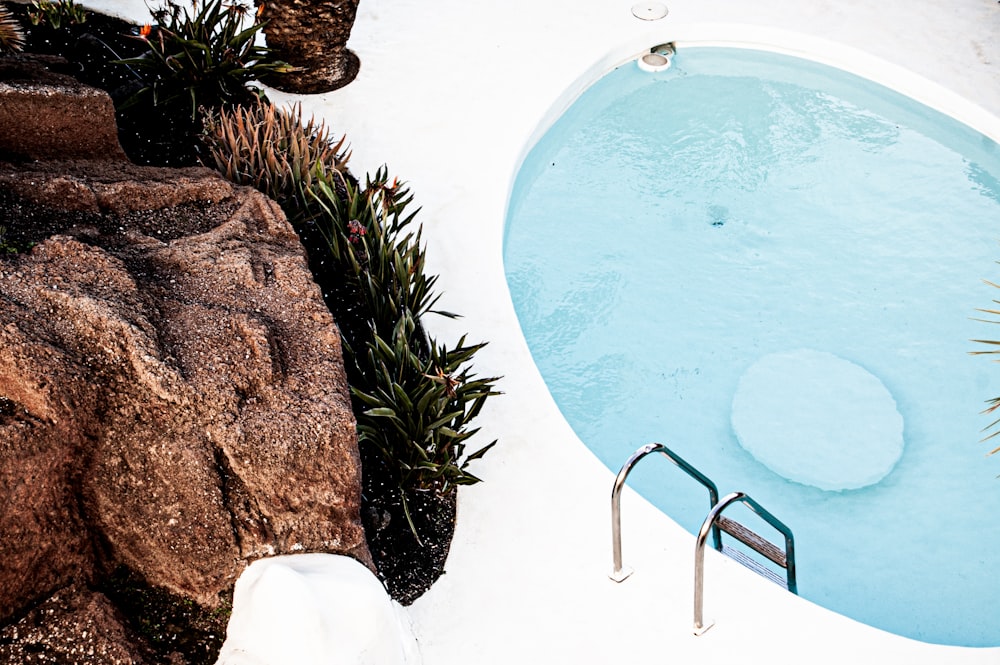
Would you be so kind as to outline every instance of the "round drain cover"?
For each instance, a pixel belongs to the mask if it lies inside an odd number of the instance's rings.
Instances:
[[[638,3],[632,6],[632,12],[635,17],[644,20],[656,20],[664,18],[669,13],[665,4],[653,2],[645,2],[643,3]]]

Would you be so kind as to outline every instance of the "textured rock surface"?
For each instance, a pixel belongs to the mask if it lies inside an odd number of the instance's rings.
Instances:
[[[81,84],[71,77],[51,70],[59,67],[58,59],[44,56],[8,56],[0,59],[0,153],[23,159],[126,159],[119,143],[112,100],[105,92]]]
[[[149,660],[150,654],[135,646],[136,638],[123,625],[120,614],[103,595],[80,588],[74,585],[58,592],[41,604],[31,610],[16,623],[0,629],[0,662],[9,663],[97,664],[104,665],[138,665]]]
[[[336,328],[309,273],[299,240],[275,204],[251,189],[235,189],[205,170],[142,169],[123,162],[88,165],[80,163],[21,171],[0,168],[0,199],[6,223],[18,237],[38,243],[30,252],[0,258],[0,534],[0,622],[7,621],[74,580],[91,583],[122,564],[155,585],[213,607],[250,560],[269,554],[314,551],[345,553],[371,564],[358,516],[360,473],[354,429]]]

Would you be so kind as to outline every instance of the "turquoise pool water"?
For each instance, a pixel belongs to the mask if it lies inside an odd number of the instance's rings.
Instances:
[[[1000,395],[1000,367],[967,352],[980,348],[971,339],[1000,337],[1000,328],[973,320],[1000,292],[981,281],[1000,279],[1000,145],[963,125],[876,84],[812,62],[766,52],[717,48],[680,50],[669,70],[651,75],[627,63],[593,84],[529,153],[517,177],[509,206],[504,252],[507,277],[524,335],[559,408],[578,435],[614,471],[642,444],[657,440],[671,447],[716,482],[721,492],[745,490],[795,532],[800,596],[887,631],[930,642],[972,646],[1000,645],[1000,479],[1000,457],[987,457],[980,431],[991,419],[979,414],[986,399]],[[651,458],[638,467],[629,483],[690,531],[696,531],[709,507],[703,490],[666,462]],[[771,379],[752,371],[775,357],[794,368],[789,378],[821,396],[798,401],[790,390],[788,415],[743,400],[734,420],[734,396],[753,374],[757,400]],[[866,378],[900,419],[903,439],[884,451],[864,438],[892,420],[874,413],[851,414],[855,374]],[[765,452],[742,445],[733,424],[759,429],[753,436],[782,440]],[[801,362],[801,358],[832,359],[847,372]],[[857,472],[871,454],[878,459],[875,473]],[[840,400],[835,421],[822,417]]]

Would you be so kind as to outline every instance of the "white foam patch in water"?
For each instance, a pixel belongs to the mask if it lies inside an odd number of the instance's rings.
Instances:
[[[831,491],[860,488],[879,482],[893,469],[903,453],[903,420],[890,393],[878,378],[856,364],[829,353],[802,349],[768,355],[757,361],[741,376],[732,403],[731,422],[740,444],[766,467],[789,480]]]

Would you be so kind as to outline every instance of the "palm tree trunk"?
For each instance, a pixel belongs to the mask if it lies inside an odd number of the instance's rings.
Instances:
[[[355,19],[359,0],[265,0],[262,18],[267,21],[264,31],[268,47],[274,49],[276,56],[297,67],[299,71],[278,77],[268,83],[283,91],[304,94],[320,93],[343,87],[355,78],[360,66],[357,56],[346,47]]]

